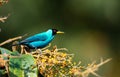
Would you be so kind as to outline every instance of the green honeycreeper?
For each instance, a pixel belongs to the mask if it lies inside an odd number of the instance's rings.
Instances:
[[[65,33],[61,31],[59,31],[56,29],[50,29],[45,32],[39,33],[29,37],[24,40],[23,39],[20,43],[19,41],[19,45],[25,45],[31,49],[43,48],[49,44],[54,38],[55,35],[61,33]]]

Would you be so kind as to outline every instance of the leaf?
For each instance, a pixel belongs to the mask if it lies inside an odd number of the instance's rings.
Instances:
[[[11,53],[11,56],[20,56],[20,53],[17,51],[15,51]]]
[[[12,52],[9,50],[5,48],[0,47],[0,51],[2,55],[2,57],[4,60],[8,60],[8,54],[9,56]]]
[[[0,69],[0,77],[7,77],[7,74],[5,73],[5,69]]]
[[[14,58],[10,58],[9,65],[9,67],[10,77],[37,77],[37,70],[38,72],[37,67],[35,61],[35,60],[32,55],[27,54],[23,54],[25,55],[22,55],[18,57]]]
[[[9,50],[5,48],[0,47],[0,50],[2,54],[7,53],[7,54],[11,54],[12,52]]]

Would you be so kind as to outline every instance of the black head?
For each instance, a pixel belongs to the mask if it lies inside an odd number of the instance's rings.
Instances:
[[[52,35],[56,35],[58,31],[57,29],[52,29]]]

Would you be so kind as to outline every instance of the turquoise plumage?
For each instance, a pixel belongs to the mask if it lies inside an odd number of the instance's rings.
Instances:
[[[60,31],[59,31],[56,29],[50,29],[45,32],[40,33],[27,38],[19,43],[21,45],[25,45],[31,49],[44,48],[46,46],[53,40],[55,35],[59,33],[65,33]]]

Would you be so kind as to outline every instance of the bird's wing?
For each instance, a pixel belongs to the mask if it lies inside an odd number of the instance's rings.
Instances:
[[[22,44],[29,43],[37,41],[44,41],[49,37],[44,33],[40,33],[42,34],[37,34],[26,39],[20,42]]]

